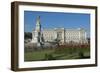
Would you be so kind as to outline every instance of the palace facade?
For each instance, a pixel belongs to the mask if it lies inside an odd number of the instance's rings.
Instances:
[[[35,43],[41,44],[42,43],[48,42],[52,42],[56,40],[56,39],[60,41],[59,42],[63,44],[64,43],[68,43],[72,42],[77,43],[87,43],[87,35],[85,30],[81,28],[73,29],[58,28],[50,29],[45,29],[41,30],[40,17],[38,17],[36,22],[36,26],[35,30],[32,31],[32,42]]]

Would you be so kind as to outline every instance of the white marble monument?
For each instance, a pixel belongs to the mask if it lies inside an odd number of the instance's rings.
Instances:
[[[40,16],[38,16],[36,22],[36,27],[34,33],[34,38],[32,35],[32,43],[34,43],[38,46],[41,46],[42,42],[43,44],[42,37],[43,36],[41,30],[41,29]]]

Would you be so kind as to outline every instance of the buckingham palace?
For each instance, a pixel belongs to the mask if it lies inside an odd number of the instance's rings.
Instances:
[[[41,31],[41,29],[43,25],[41,27],[40,18],[41,17],[37,17],[36,23],[36,27],[35,28],[32,32],[32,42],[35,43],[51,42],[52,42],[56,39],[58,39],[61,44],[72,42],[77,43],[87,43],[87,34],[85,30],[85,29],[80,28],[74,29],[59,28],[47,29],[42,29]]]

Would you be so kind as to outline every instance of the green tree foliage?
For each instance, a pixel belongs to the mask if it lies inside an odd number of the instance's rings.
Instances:
[[[25,32],[24,34],[24,38],[27,39],[32,39],[32,33],[30,32]]]

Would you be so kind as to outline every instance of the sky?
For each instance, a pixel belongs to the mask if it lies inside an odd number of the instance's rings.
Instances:
[[[40,22],[43,30],[44,29],[49,29],[58,28],[73,29],[82,28],[86,30],[88,37],[90,36],[90,14],[76,13],[69,13],[55,12],[47,12],[33,11],[24,11],[24,28],[25,32],[32,32],[33,28],[34,30],[36,25],[36,20],[39,15],[40,17]]]

